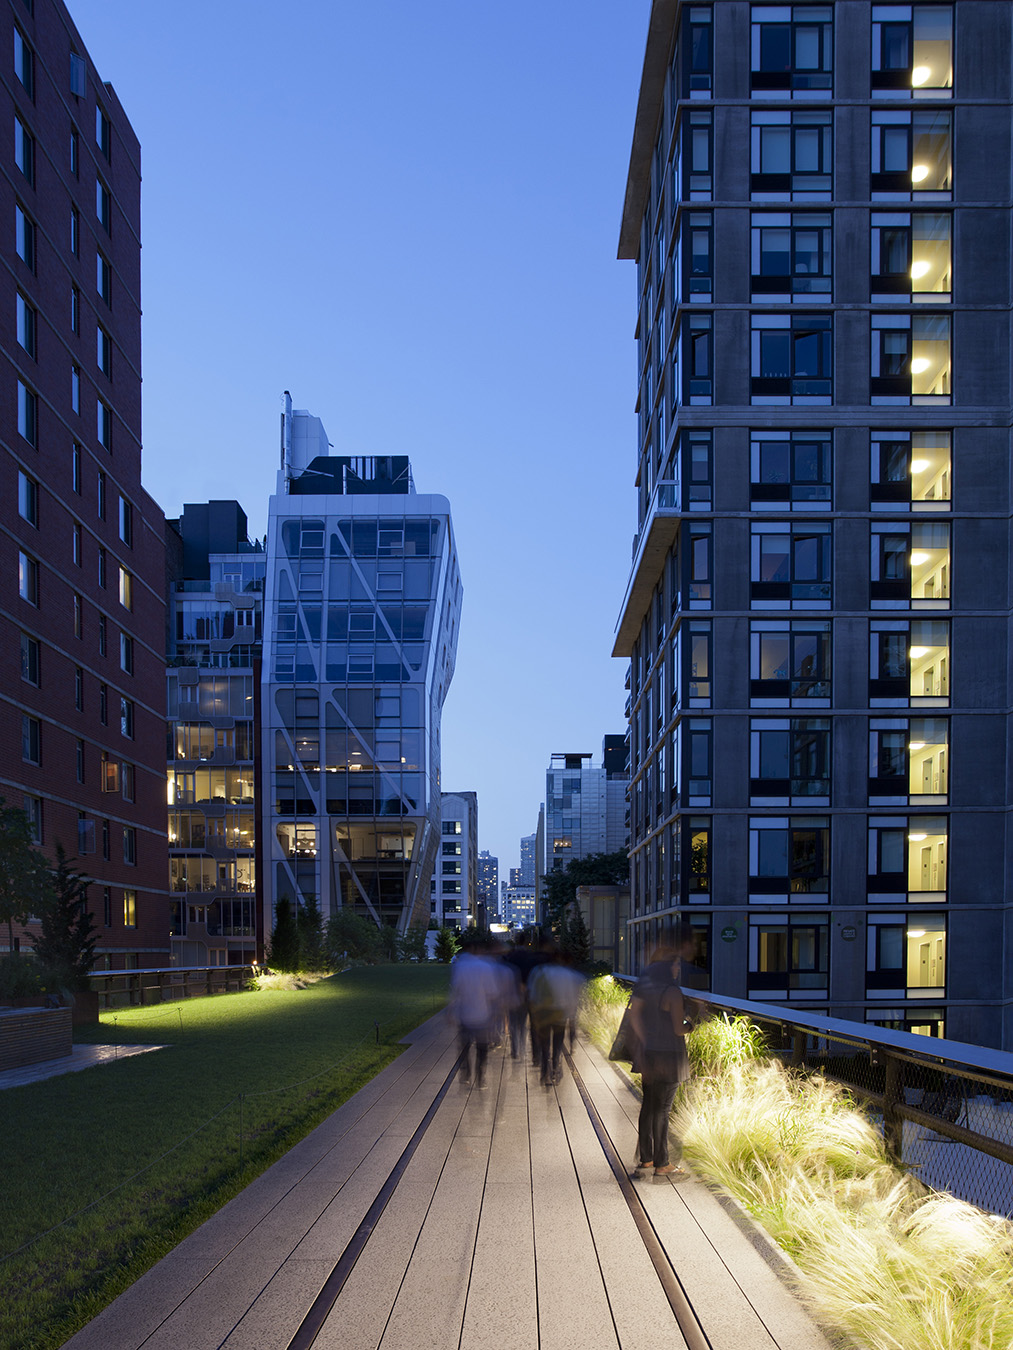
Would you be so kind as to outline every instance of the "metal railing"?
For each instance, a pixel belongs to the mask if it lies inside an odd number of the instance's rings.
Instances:
[[[770,1051],[796,1072],[816,1074],[843,1084],[882,1132],[886,1150],[893,1161],[934,1190],[945,1191],[983,1209],[1013,1220],[1013,1053],[797,1011],[787,1007],[731,998],[687,988],[683,993],[712,1013],[745,1016],[762,1028]],[[633,984],[629,977],[616,975],[625,985]]]

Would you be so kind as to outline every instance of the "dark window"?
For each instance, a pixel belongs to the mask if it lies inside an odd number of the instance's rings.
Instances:
[[[764,430],[752,432],[751,441],[751,500],[755,502],[798,504],[830,503],[832,478],[831,432],[795,432]]]
[[[14,65],[15,73],[29,99],[34,98],[34,53],[26,39],[16,26],[14,32]]]
[[[826,990],[828,983],[829,926],[821,915],[791,915],[752,921],[750,933],[750,966],[748,980],[750,996],[771,990],[788,991],[807,991]]]
[[[41,681],[40,674],[40,645],[36,639],[27,634],[21,633],[21,678],[28,683],[39,687]]]
[[[16,250],[18,255],[31,271],[35,272],[36,258],[36,225],[20,205],[16,205],[15,211],[16,229]]]
[[[761,196],[767,193],[808,192],[830,193],[832,186],[832,165],[833,125],[831,112],[787,112],[763,111],[752,114],[751,193]]]
[[[750,830],[750,890],[757,893],[775,894],[782,892],[805,894],[827,893],[829,889],[829,826],[825,817],[791,818],[786,825],[776,821],[753,821]]]
[[[752,634],[751,697],[768,699],[807,698],[829,699],[831,690],[831,632],[829,623],[816,625],[800,622],[789,627],[755,626]]]
[[[34,185],[35,167],[35,143],[34,138],[20,118],[15,117],[15,163],[29,184]]]
[[[754,297],[780,293],[813,294],[831,294],[832,242],[831,219],[828,214],[754,214],[752,220],[752,290]]]
[[[778,7],[776,18],[764,20],[763,8],[754,8],[752,28],[752,60],[751,89],[756,90],[830,90],[832,86],[832,63],[833,49],[832,6],[796,5]]]
[[[772,528],[754,527],[752,541],[751,597],[755,601],[775,599],[814,600],[830,601],[831,594],[832,560],[832,538],[830,525],[790,526]]]
[[[830,796],[830,722],[825,719],[793,719],[787,722],[773,722],[753,721],[751,733],[751,777],[750,792],[753,797]]]
[[[751,390],[752,396],[780,401],[799,398],[829,400],[832,390],[832,320],[830,316],[812,316],[795,314],[787,321],[772,321],[754,317]]]

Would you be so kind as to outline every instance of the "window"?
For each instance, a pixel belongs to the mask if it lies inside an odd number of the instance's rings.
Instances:
[[[84,705],[84,670],[80,667],[75,667],[75,708],[79,711],[83,711]]]
[[[72,366],[71,377],[71,397],[72,411],[78,415],[80,412],[81,375],[80,368],[76,366]]]
[[[948,790],[948,721],[945,717],[901,719],[872,719],[870,723],[869,796],[874,797],[946,798]]]
[[[878,95],[946,97],[953,84],[952,59],[952,10],[950,5],[934,4],[874,5],[872,12],[872,88]]]
[[[29,184],[34,185],[35,161],[35,145],[33,137],[19,117],[15,117],[14,140],[15,163]]]
[[[872,110],[871,183],[873,200],[903,197],[949,197],[951,190],[951,116],[949,112],[924,110],[911,111]]]
[[[683,401],[688,405],[709,405],[713,398],[713,317],[709,314],[690,313],[683,318],[681,363],[684,377]]]
[[[691,110],[683,114],[672,174],[673,190],[681,189],[683,199],[687,201],[709,200],[712,195],[713,185],[713,120],[711,111]]]
[[[21,31],[15,26],[14,33],[14,67],[15,73],[29,99],[34,98],[34,53]]]
[[[78,129],[72,125],[70,135],[70,166],[71,172],[75,177],[79,176],[80,168],[80,142]]]
[[[98,367],[106,376],[111,377],[112,373],[112,340],[108,332],[99,325],[96,332],[96,355]]]
[[[42,799],[34,795],[26,794],[23,798],[23,808],[29,823],[31,842],[37,846],[43,844],[43,832]]]
[[[39,486],[36,480],[23,472],[19,470],[18,477],[18,512],[21,518],[33,526],[38,527],[39,521]]]
[[[672,270],[672,306],[673,312],[685,295],[692,300],[710,300],[713,289],[713,222],[710,212],[692,212],[683,217],[681,233],[676,250],[675,264]],[[659,335],[659,349],[664,354],[664,333]],[[659,322],[665,311],[663,304],[659,314]]]
[[[751,433],[751,499],[754,509],[789,509],[794,505],[801,505],[807,510],[828,509],[832,499],[832,440],[830,431],[800,431],[765,429]]]
[[[80,444],[74,443],[72,450],[72,489],[76,494],[80,495],[82,491],[82,454]]]
[[[751,113],[751,192],[754,198],[763,197],[779,200],[804,199],[829,200],[832,189],[833,116],[831,112],[774,110],[770,109]]]
[[[752,321],[751,400],[753,404],[796,404],[829,405],[831,401],[833,368],[832,317],[828,315],[811,315],[797,313],[790,315],[754,315]]]
[[[124,889],[123,894],[123,909],[124,927],[129,928],[135,928],[137,924],[137,903],[136,890],[132,889]]]
[[[748,996],[762,998],[808,998],[818,991],[825,993],[828,989],[829,926],[825,915],[793,914],[767,916],[751,919],[749,933],[749,955]]]
[[[442,821],[442,831],[443,835],[460,835],[463,831],[462,822],[457,820]]]
[[[462,845],[459,843],[444,843],[442,846],[442,856],[460,856],[462,853]]]
[[[460,861],[443,861],[441,869],[442,875],[460,875],[462,871],[462,865]]]
[[[20,205],[16,205],[15,210],[16,238],[16,250],[18,255],[31,271],[35,271],[36,249],[36,229],[35,224]]]
[[[800,620],[790,624],[781,622],[756,622],[752,625],[750,694],[753,706],[787,706],[789,700],[820,700],[828,704],[831,693],[831,623],[808,623]]]
[[[950,402],[951,384],[950,317],[916,313],[888,315],[873,314],[871,352],[872,361],[870,390],[872,403],[880,405],[930,405]]]
[[[107,479],[104,471],[99,470],[97,476],[97,511],[99,519],[105,520],[106,516],[107,484]]]
[[[22,760],[37,765],[41,764],[41,725],[39,720],[26,714],[22,716]]]
[[[689,527],[686,551],[687,579],[687,588],[690,608],[710,608],[712,603],[712,537],[710,523],[693,522]]]
[[[914,510],[948,509],[951,498],[951,434],[947,431],[922,432],[892,431],[875,431],[871,438],[871,499],[874,510],[900,503],[910,503]]]
[[[948,300],[952,291],[951,262],[951,220],[948,214],[934,213],[875,213],[872,217],[871,244],[871,290],[873,300],[904,296],[942,301]]]
[[[98,621],[98,644],[99,654],[105,657],[107,649],[107,622],[104,615],[100,615]]]
[[[108,573],[107,552],[104,547],[99,546],[97,555],[98,559],[98,584],[103,589],[107,587]]]
[[[108,724],[108,691],[106,683],[102,683],[99,687],[99,714],[100,722],[103,726]]]
[[[24,296],[18,293],[16,303],[16,335],[18,343],[30,357],[36,358],[36,345],[37,313],[34,307]]]
[[[120,702],[120,727],[121,735],[131,740],[134,736],[134,702],[122,696]]]
[[[754,5],[752,10],[751,87],[754,94],[769,91],[829,91],[832,86],[832,57],[833,51],[832,6],[786,5],[767,7]]]
[[[96,215],[100,224],[108,235],[111,231],[111,196],[108,189],[101,179],[96,179]]]
[[[124,864],[134,866],[137,862],[136,830],[134,827],[124,826],[123,831],[123,858]]]
[[[749,875],[750,898],[764,899],[770,895],[825,894],[829,892],[829,822],[826,816],[798,817],[754,817],[750,819],[749,844]]]
[[[120,604],[129,611],[133,609],[133,578],[131,573],[120,565],[119,570],[119,596]]]
[[[120,664],[123,671],[132,675],[134,671],[134,645],[133,638],[126,633],[120,632]]]
[[[21,633],[21,678],[26,682],[35,686],[40,686],[40,645],[36,639],[27,634]]]
[[[820,797],[830,799],[830,723],[828,719],[792,719],[788,720],[754,719],[751,723],[751,773],[750,793],[752,798]]]
[[[831,598],[832,556],[832,527],[828,524],[789,525],[781,523],[765,523],[752,526],[751,598],[754,604],[769,607],[772,602],[799,601],[810,607],[816,602],[827,608]]]
[[[831,290],[832,260],[832,237],[830,214],[786,213],[754,213],[752,217],[752,292],[754,299],[782,298],[788,300],[791,296],[814,295],[829,297]]]
[[[909,524],[905,522],[873,523],[871,529],[871,600],[873,608],[948,608],[951,588],[950,526],[942,522],[919,520]]]
[[[100,152],[107,161],[110,159],[111,149],[111,124],[100,106],[96,105],[96,143]]]
[[[18,432],[33,447],[37,447],[37,398],[34,392],[19,380],[17,384],[18,400]]]
[[[80,567],[82,564],[82,531],[80,523],[74,522],[72,526],[72,557],[74,565]]]
[[[111,306],[111,266],[107,259],[99,252],[96,256],[96,285],[98,293],[107,306]]]
[[[97,437],[100,444],[107,450],[111,449],[112,427],[112,409],[101,399],[97,399]]]
[[[909,699],[913,703],[936,704],[948,702],[950,678],[950,626],[948,621],[934,619],[895,623],[872,621],[870,636],[870,674],[869,691],[871,704],[890,704]]]
[[[85,783],[85,744],[82,739],[78,739],[76,743],[76,779],[79,784]]]
[[[73,628],[75,638],[81,639],[83,635],[83,602],[82,597],[78,594],[74,594],[73,599]]]
[[[70,250],[73,256],[80,257],[80,216],[77,208],[71,206],[70,223]]]
[[[682,28],[683,78],[683,90],[678,91],[678,97],[706,97],[710,95],[712,72],[712,14],[709,6],[693,6],[683,10]]]
[[[903,897],[911,901],[944,900],[947,886],[947,820],[946,816],[869,817],[868,901],[895,903]]]
[[[86,72],[86,63],[80,55],[72,52],[70,56],[70,89],[72,94],[78,97],[84,97],[87,91]]]
[[[39,602],[39,565],[37,561],[23,551],[19,551],[19,593],[20,597],[33,605],[38,606]]]
[[[122,795],[123,799],[132,803],[135,799],[135,770],[134,765],[125,761],[121,765]]]
[[[895,998],[898,993],[913,997],[946,996],[946,916],[936,914],[882,914],[871,918],[868,931],[866,994],[867,998]]]
[[[104,860],[109,861],[111,856],[110,840],[111,841],[110,821],[104,818],[101,825],[101,852]]]

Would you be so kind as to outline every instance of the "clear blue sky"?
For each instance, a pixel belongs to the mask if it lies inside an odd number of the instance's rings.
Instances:
[[[624,730],[624,663],[609,657],[635,530],[635,283],[632,264],[616,262],[618,232],[650,0],[516,0],[497,6],[466,0],[292,0],[285,6],[253,0],[67,0],[101,76],[114,85],[142,145],[144,482],[169,517],[187,501],[237,497],[261,536],[277,464],[280,393],[321,417],[337,454],[410,454],[417,489],[451,499],[465,593],[457,666],[443,719],[443,789],[478,791],[480,846],[499,856],[502,876],[519,862],[519,837],[534,830],[551,752],[600,751],[603,734]]]

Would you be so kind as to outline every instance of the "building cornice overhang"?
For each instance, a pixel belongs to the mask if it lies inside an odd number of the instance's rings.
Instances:
[[[639,251],[640,230],[647,194],[649,190],[651,164],[658,124],[663,111],[665,83],[681,0],[653,0],[649,25],[622,217],[618,254],[619,260],[635,260]]]

